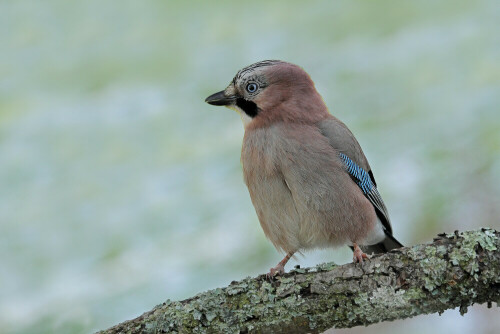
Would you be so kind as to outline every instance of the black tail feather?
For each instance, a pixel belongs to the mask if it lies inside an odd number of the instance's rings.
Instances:
[[[390,234],[386,234],[386,238],[381,242],[377,244],[368,246],[361,246],[361,248],[365,253],[369,254],[374,253],[374,254],[385,253],[393,249],[404,247],[400,242],[391,235]]]

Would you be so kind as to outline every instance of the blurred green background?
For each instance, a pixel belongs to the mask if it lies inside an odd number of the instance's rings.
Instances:
[[[438,232],[500,226],[500,6],[498,1],[288,1],[284,2],[184,1],[4,1],[0,1],[0,326],[1,333],[88,333],[137,316],[167,299],[184,299],[198,292],[225,285],[232,281],[265,272],[282,258],[264,237],[243,182],[239,158],[243,129],[237,113],[204,104],[205,97],[224,88],[240,68],[262,59],[280,59],[299,64],[310,74],[332,113],[344,121],[356,135],[369,159],[392,218],[395,234],[405,245],[430,241]],[[347,331],[351,333],[471,333],[497,333],[500,326],[498,310],[478,306],[462,317],[455,311]],[[304,267],[331,260],[344,264],[352,259],[348,248],[307,253],[299,262]]]

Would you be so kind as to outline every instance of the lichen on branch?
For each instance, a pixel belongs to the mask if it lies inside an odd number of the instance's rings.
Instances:
[[[104,334],[119,333],[319,333],[331,328],[346,328],[411,317],[420,314],[439,313],[458,307],[463,315],[467,311],[467,307],[475,303],[500,303],[500,233],[489,228],[481,230],[450,234],[441,234],[431,243],[402,248],[386,254],[375,256],[361,264],[349,264],[338,266],[332,263],[323,264],[312,268],[296,269],[270,282],[264,275],[231,283],[228,287],[207,291],[182,301],[167,301],[135,319],[122,323],[100,333]]]

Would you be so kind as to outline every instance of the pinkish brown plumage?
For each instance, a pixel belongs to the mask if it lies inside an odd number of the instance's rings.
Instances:
[[[277,249],[286,253],[286,257],[270,271],[271,275],[284,272],[284,265],[295,252],[310,249],[351,245],[354,250],[354,261],[362,262],[366,256],[357,245],[361,245],[367,251],[381,252],[402,246],[393,238],[388,214],[378,191],[369,165],[357,140],[343,123],[331,115],[307,73],[298,66],[280,61],[264,61],[249,66],[239,71],[231,83],[226,89],[207,98],[207,103],[227,106],[239,112],[245,125],[245,130],[241,158],[245,181],[264,232]]]

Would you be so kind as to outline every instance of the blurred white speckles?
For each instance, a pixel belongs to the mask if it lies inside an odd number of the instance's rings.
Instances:
[[[499,62],[500,46],[496,1],[468,2],[447,1],[430,4],[426,2],[379,3],[343,1],[311,3],[299,2],[260,2],[257,16],[251,3],[160,2],[108,3],[89,1],[75,3],[53,0],[46,2],[0,2],[2,60],[0,64],[0,328],[7,333],[73,333],[92,332],[140,314],[167,298],[178,299],[250,275],[265,272],[282,258],[264,237],[243,181],[239,154],[244,130],[237,113],[205,104],[204,97],[224,88],[240,68],[260,59],[281,59],[297,63],[309,72],[333,114],[345,122],[358,138],[372,166],[381,193],[389,209],[396,237],[406,244],[431,238],[435,233],[465,227],[498,226],[500,186]],[[304,266],[334,260],[340,263],[351,261],[350,249],[312,251],[290,262]],[[414,322],[404,322],[406,332],[420,332],[423,327],[446,333],[458,315],[452,312],[446,318],[430,317]],[[479,310],[465,316],[469,325],[452,327],[456,333],[490,328]],[[384,324],[378,332],[399,330],[401,325]],[[372,331],[372,327],[350,331]]]

